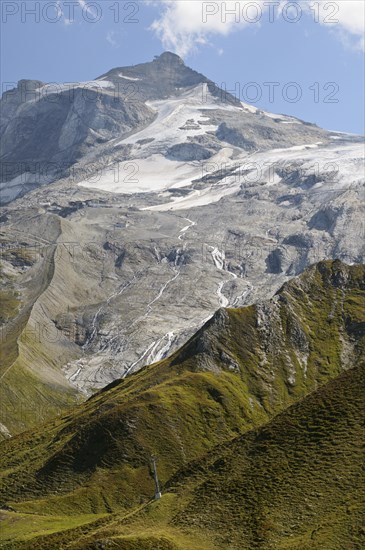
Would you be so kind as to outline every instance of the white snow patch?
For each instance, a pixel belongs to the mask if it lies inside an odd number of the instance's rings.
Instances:
[[[119,73],[118,76],[124,79],[131,81],[138,81],[142,80],[140,78],[127,76],[122,73]]]
[[[145,210],[158,211],[169,211],[182,210],[210,204],[217,202],[226,196],[232,195],[240,189],[240,182],[231,185],[211,187],[211,186],[203,190],[196,190],[184,197],[180,197],[168,203],[157,205],[151,207],[145,208]]]
[[[167,148],[180,143],[187,142],[189,137],[192,137],[205,134],[209,131],[216,131],[217,125],[207,125],[206,123],[209,119],[205,112],[212,109],[218,109],[229,111],[237,111],[237,107],[226,104],[218,104],[214,97],[200,85],[178,97],[146,102],[147,106],[157,112],[157,116],[154,122],[144,129],[137,133],[120,141],[116,141],[115,145],[117,146],[125,143],[134,144],[143,139],[153,139],[155,143],[146,145],[144,149],[148,151],[152,148],[156,150],[156,145]]]
[[[100,174],[97,179],[93,177],[93,181],[84,180],[78,183],[81,187],[98,189],[110,192],[123,194],[146,193],[161,191],[168,189],[177,189],[191,185],[192,181],[198,179],[207,174],[207,169],[210,165],[213,172],[216,167],[228,161],[233,149],[225,148],[204,163],[203,161],[183,162],[168,159],[160,153],[153,154],[145,158],[134,159],[111,165]],[[175,201],[180,201],[187,197],[178,197]],[[151,207],[145,209],[160,210],[160,208]],[[216,201],[208,199],[204,204]]]
[[[184,163],[167,159],[161,154],[154,154],[146,158],[130,160],[123,162],[118,165],[112,165],[101,174],[97,181],[90,182],[85,180],[77,184],[82,187],[93,188],[111,192],[123,194],[146,193],[159,191],[170,188],[174,186],[181,187],[191,184],[192,180],[201,177],[201,169],[197,163]]]

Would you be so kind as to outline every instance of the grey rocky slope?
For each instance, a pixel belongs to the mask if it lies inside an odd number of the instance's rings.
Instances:
[[[269,114],[243,104],[188,67],[174,54],[166,53],[150,63],[112,70],[93,82],[66,89],[49,88],[46,95],[40,82],[20,83],[18,90],[1,99],[6,122],[1,126],[3,178],[2,278],[6,298],[18,292],[17,302],[3,322],[3,356],[2,387],[4,428],[12,433],[113,381],[165,356],[177,348],[221,306],[239,306],[269,297],[285,280],[301,272],[308,265],[327,258],[338,258],[348,263],[364,262],[363,146],[361,138],[323,130],[292,117]],[[21,399],[25,411],[20,422],[13,413],[21,382],[26,377],[28,391],[22,386]],[[24,86],[37,90],[38,98],[21,98]]]

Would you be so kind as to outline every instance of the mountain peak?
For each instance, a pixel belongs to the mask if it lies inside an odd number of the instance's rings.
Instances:
[[[165,51],[159,56],[155,56],[155,61],[171,64],[180,65],[184,65],[184,60],[177,55],[169,51]]]
[[[202,83],[209,82],[208,78],[185,65],[184,61],[177,55],[167,50],[160,55],[154,57],[153,61],[125,67],[117,67],[98,77],[98,80],[107,80],[117,85],[123,90],[123,85],[127,85],[129,91],[131,88],[131,80],[134,87],[134,99],[139,98],[141,101],[161,99],[165,99],[170,96],[175,96],[181,90],[195,87]],[[122,83],[122,87],[118,85]]]

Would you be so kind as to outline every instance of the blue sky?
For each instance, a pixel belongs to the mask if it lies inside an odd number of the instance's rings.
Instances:
[[[340,0],[336,2],[273,2],[271,6],[262,0],[254,2],[204,2],[200,0],[151,0],[147,1],[111,0],[94,1],[80,0],[29,1],[1,0],[1,78],[3,91],[21,78],[33,78],[48,82],[75,82],[93,79],[114,67],[146,62],[167,49],[182,55],[187,64],[238,95],[242,100],[267,110],[293,115],[326,128],[345,132],[364,133],[364,55],[362,33],[364,0]],[[234,14],[223,13],[234,8]]]

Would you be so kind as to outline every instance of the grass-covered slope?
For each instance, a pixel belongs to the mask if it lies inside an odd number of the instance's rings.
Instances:
[[[171,522],[178,526],[189,526],[213,532],[216,541],[224,547],[241,549],[266,548],[301,550],[321,549],[326,550],[359,549],[365,547],[365,362],[334,380],[279,415],[263,427],[238,438],[229,444],[216,450],[201,462],[190,466],[173,481],[179,492],[189,493],[189,502]]]
[[[151,550],[156,548],[170,550],[216,549],[249,550],[341,550],[345,549],[360,550],[365,546],[365,481],[364,464],[365,418],[365,362],[349,370],[281,413],[265,425],[216,448],[201,459],[191,463],[181,470],[167,483],[161,501],[149,501],[126,515],[116,513],[102,516],[65,517],[2,512],[4,521],[3,534],[4,548],[76,548],[80,549],[115,548],[126,550]]]
[[[100,522],[111,521],[104,514],[123,515],[137,506],[145,507],[154,491],[149,464],[150,454],[157,454],[160,479],[165,485],[179,469],[200,458],[215,447],[268,422],[278,413],[359,362],[364,353],[365,315],[364,266],[346,266],[337,261],[320,263],[284,286],[274,298],[266,303],[237,310],[222,310],[178,352],[169,359],[146,368],[126,380],[117,382],[65,416],[37,429],[2,443],[0,465],[0,505],[15,509],[12,526],[26,514],[33,513],[41,532],[50,514],[67,529],[67,516],[74,522],[79,515],[81,525],[92,513]],[[166,522],[170,509],[175,511],[176,521],[167,527],[175,533],[186,528],[182,518],[189,517],[183,505],[192,497],[184,493],[181,498],[171,494],[163,512],[156,511],[155,522]],[[247,549],[259,535],[260,499],[256,505],[255,489],[253,484],[246,503],[253,513],[247,528]],[[197,513],[197,521],[209,533],[211,527],[203,518],[210,516],[202,508],[203,520]],[[261,471],[256,473],[266,486],[264,453]],[[9,540],[13,535],[10,527],[4,536]],[[120,548],[148,548],[140,544]],[[220,543],[213,532],[213,547]],[[291,456],[279,456],[286,464]],[[183,535],[184,545],[176,547],[190,548]],[[206,505],[197,499],[197,508]]]

